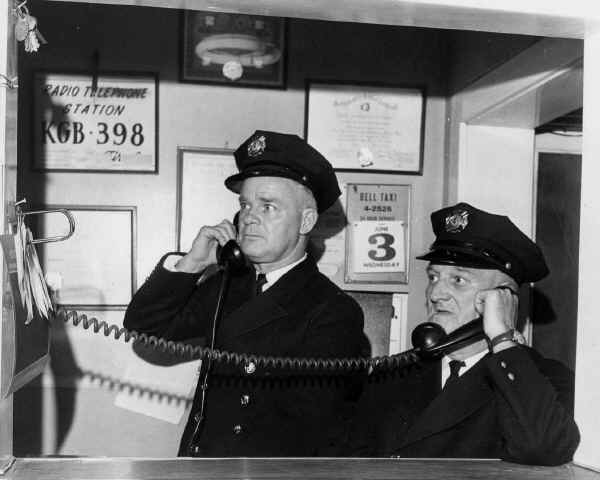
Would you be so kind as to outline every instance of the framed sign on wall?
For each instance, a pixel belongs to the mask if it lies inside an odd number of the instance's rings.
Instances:
[[[425,97],[423,89],[382,85],[355,83],[334,83],[309,80],[306,87],[305,139],[330,161],[336,170],[387,173],[422,174],[422,161],[425,107]]]
[[[158,173],[157,149],[158,135],[157,129],[158,101],[157,77],[153,74],[101,74],[95,79],[91,74],[35,72],[33,82],[33,139],[34,152],[32,165],[34,170],[50,170],[69,171]]]

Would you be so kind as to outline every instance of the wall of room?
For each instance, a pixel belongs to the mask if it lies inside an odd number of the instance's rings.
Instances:
[[[540,37],[525,35],[509,35],[497,33],[470,31],[454,31],[449,39],[447,65],[448,69],[448,93],[451,95],[461,90],[540,40]]]
[[[20,56],[19,159],[19,195],[33,205],[121,205],[137,207],[137,285],[142,283],[162,253],[176,249],[176,181],[177,147],[234,148],[256,129],[269,129],[304,135],[305,79],[383,82],[424,87],[427,96],[425,122],[423,174],[395,177],[412,186],[412,198],[408,306],[409,330],[424,317],[423,292],[426,281],[421,264],[413,258],[432,242],[428,214],[442,205],[446,82],[445,59],[446,50],[445,33],[437,30],[298,20],[288,21],[287,88],[282,90],[179,83],[180,14],[167,9],[31,2],[30,8],[48,42],[38,53]],[[15,394],[15,455],[61,454],[66,455],[174,456],[184,420],[174,425],[113,406],[127,367],[136,359],[129,346],[72,327],[55,325],[51,366],[43,378]],[[54,71],[92,69],[94,51],[98,51],[100,70],[128,72],[156,72],[159,77],[159,174],[140,174],[40,172],[32,171],[31,118],[31,75],[36,70]],[[391,294],[354,293],[366,311],[369,335],[379,335],[381,322],[388,322],[391,315]],[[123,311],[87,311],[88,315],[119,324]]]

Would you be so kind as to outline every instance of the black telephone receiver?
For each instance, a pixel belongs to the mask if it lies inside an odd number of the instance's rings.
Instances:
[[[485,334],[483,330],[483,318],[479,317],[448,334],[444,330],[440,325],[432,322],[426,322],[415,327],[412,333],[411,339],[413,346],[422,357],[431,358],[444,355],[484,338]]]
[[[217,262],[220,266],[235,271],[243,270],[248,264],[246,259],[241,249],[235,240],[231,239],[223,246],[217,246],[216,254],[217,258]],[[237,228],[239,216],[239,211],[234,216],[232,222],[237,232]]]
[[[220,266],[236,271],[240,270],[247,266],[247,261],[241,249],[235,240],[231,239],[222,247],[218,246],[216,254],[217,256],[217,261]]]
[[[422,357],[430,358],[445,355],[486,337],[483,328],[483,316],[479,317],[448,334],[444,330],[440,325],[430,322],[426,322],[415,327],[412,333],[411,339],[413,346]],[[494,288],[509,291],[514,295],[518,293],[509,285],[501,285]]]

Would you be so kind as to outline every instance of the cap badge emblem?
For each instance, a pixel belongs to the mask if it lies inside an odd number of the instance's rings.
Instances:
[[[466,210],[455,210],[445,218],[445,228],[448,233],[458,233],[463,231],[467,227],[469,214]]]
[[[266,147],[266,141],[265,136],[261,135],[261,136],[255,138],[248,146],[247,150],[250,157],[254,157],[262,154]]]

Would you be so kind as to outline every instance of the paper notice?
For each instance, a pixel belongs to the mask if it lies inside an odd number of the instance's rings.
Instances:
[[[129,362],[124,375],[123,382],[132,386],[132,388],[122,390],[115,399],[115,406],[174,424],[179,423],[188,405],[192,400],[194,389],[197,383],[200,364],[199,360],[168,366],[158,366],[147,362],[139,358],[135,358]]]

